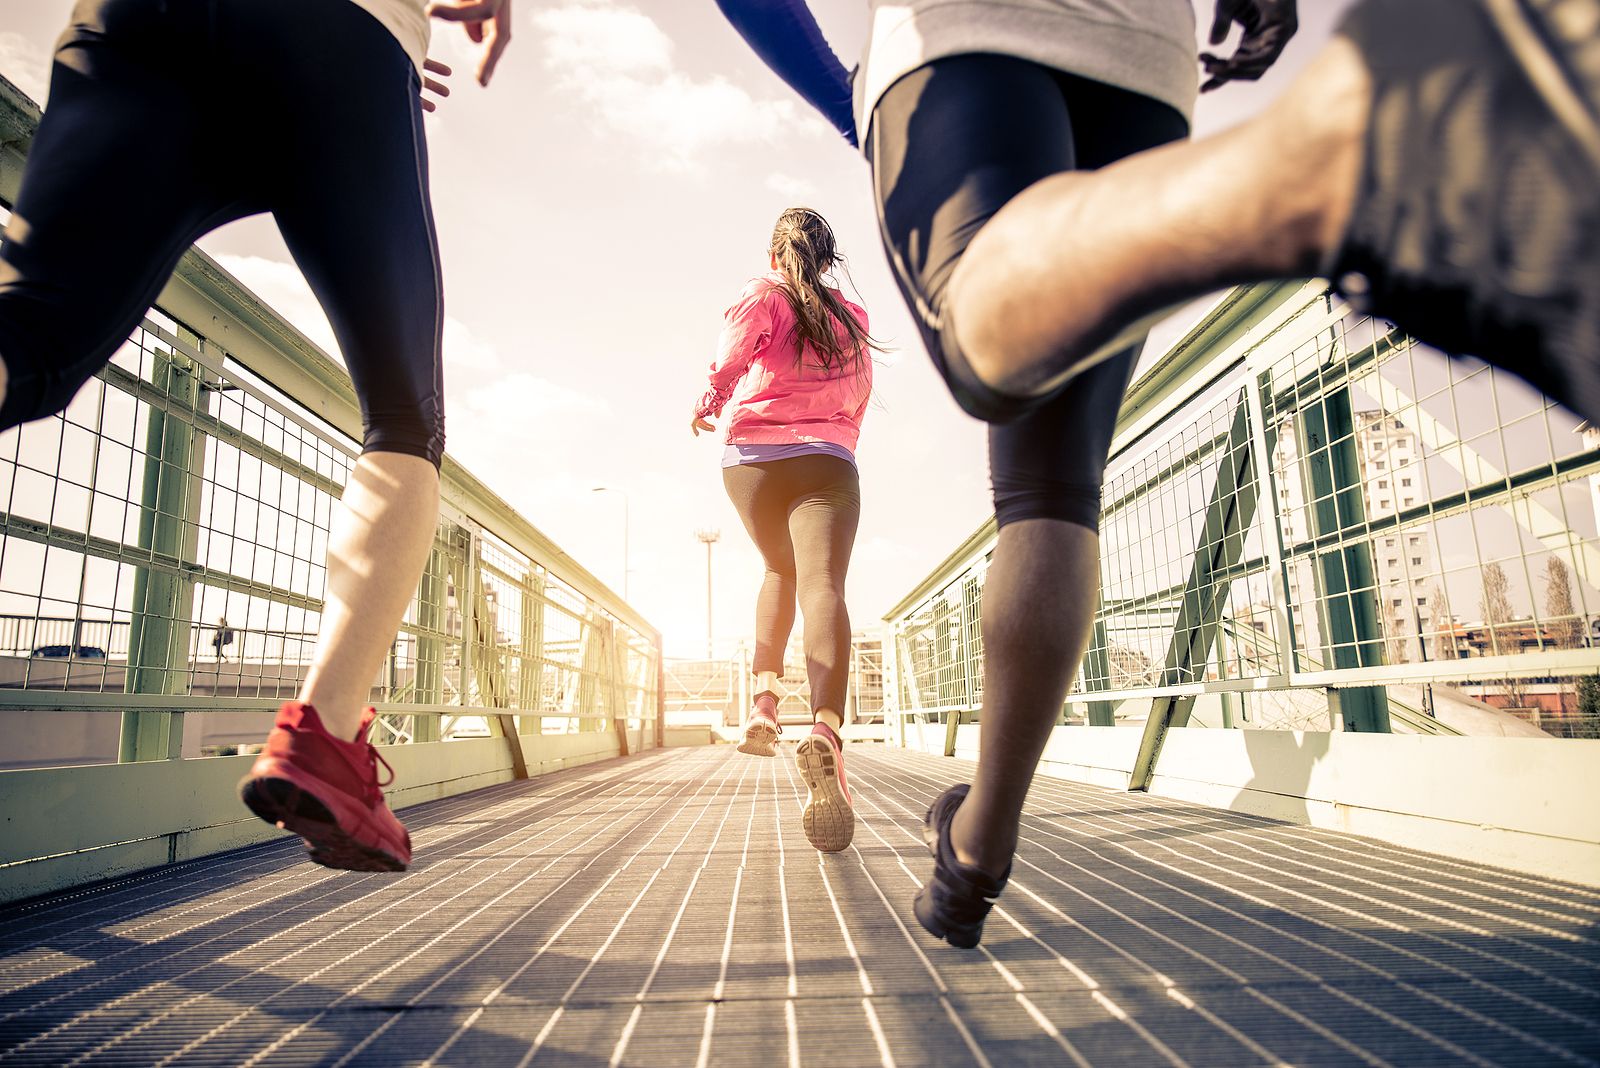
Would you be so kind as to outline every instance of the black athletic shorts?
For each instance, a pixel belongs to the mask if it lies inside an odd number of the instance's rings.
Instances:
[[[970,386],[970,372],[951,365],[940,336],[942,302],[951,274],[977,231],[1011,199],[1038,180],[1064,171],[1098,168],[1129,155],[1187,136],[1187,120],[1169,104],[1009,56],[974,53],[937,60],[897,81],[875,106],[867,141],[882,236],[899,285],[937,368],[964,409],[986,419],[1011,418],[990,426],[990,454],[996,516],[1000,524],[1031,518],[1059,519],[1098,530],[1102,480],[1116,418],[1139,348],[1094,366],[1021,415],[990,410]]]
[[[28,155],[22,186],[0,249],[0,354],[10,375],[0,429],[58,412],[129,336],[189,245],[216,226],[259,212],[272,212],[289,249],[330,319],[362,405],[365,450],[407,453],[440,463],[444,441],[442,371],[439,354],[443,312],[417,72],[398,40],[367,12],[346,0],[80,0],[55,53],[48,104]]]

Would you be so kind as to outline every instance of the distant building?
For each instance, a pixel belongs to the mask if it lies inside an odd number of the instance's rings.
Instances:
[[[1376,581],[1374,592],[1386,642],[1386,658],[1393,663],[1452,656],[1448,649],[1435,650],[1434,622],[1445,606],[1431,603],[1440,596],[1437,557],[1431,525],[1424,520],[1416,525],[1396,527],[1374,536],[1370,542]],[[1416,432],[1397,419],[1375,410],[1354,412],[1354,435],[1367,522],[1384,520],[1425,503],[1421,446]],[[1291,545],[1311,540],[1312,534],[1308,487],[1293,423],[1281,425],[1274,454],[1279,512],[1285,539]],[[1322,648],[1321,619],[1303,609],[1320,602],[1315,593],[1317,580],[1310,559],[1303,559],[1290,569],[1288,596],[1296,611],[1295,622],[1302,647]]]

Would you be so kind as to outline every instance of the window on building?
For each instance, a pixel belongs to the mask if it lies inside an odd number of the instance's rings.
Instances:
[[[1397,598],[1393,600],[1393,605],[1396,609],[1403,605],[1403,599]]]
[[[1415,546],[1419,545],[1420,541],[1420,536],[1412,536],[1407,540],[1411,546]]]
[[[1387,563],[1388,567],[1393,568],[1397,567],[1398,561],[1396,558],[1388,558]]]
[[[1386,538],[1384,542],[1385,547],[1395,547],[1395,538]]]
[[[1420,596],[1416,598],[1416,604],[1419,606],[1424,606],[1427,604],[1427,600],[1426,596]]]
[[[1388,499],[1380,499],[1379,503],[1379,507],[1386,509],[1390,507]]]
[[[1401,487],[1410,487],[1412,484],[1412,480],[1409,478],[1403,478],[1401,481]]]
[[[1409,507],[1413,505],[1414,501],[1414,497],[1406,497],[1403,502],[1404,506]]]
[[[1379,480],[1378,485],[1378,489],[1388,489],[1388,480]]]
[[[1422,565],[1422,558],[1419,556],[1414,556],[1410,559],[1413,565]]]
[[[1376,460],[1375,465],[1376,469],[1381,470],[1385,469],[1385,462],[1382,460]]]

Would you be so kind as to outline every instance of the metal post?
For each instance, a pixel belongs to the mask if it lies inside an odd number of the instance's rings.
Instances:
[[[136,568],[125,691],[134,694],[180,694],[186,692],[194,585],[181,570],[192,561],[198,544],[198,529],[191,519],[198,506],[200,467],[203,462],[203,437],[186,421],[152,405],[148,419],[138,545],[154,557],[153,566]],[[122,718],[118,761],[129,762],[181,757],[183,714],[148,711],[125,711]],[[151,382],[176,410],[192,410],[197,406],[201,384],[197,368],[187,358],[156,351]]]
[[[448,586],[448,561],[443,545],[436,540],[419,585],[417,623],[420,632],[417,638],[414,663],[413,698],[418,704],[443,704],[443,642],[439,636],[444,627],[446,590]],[[441,734],[441,717],[430,715],[417,715],[413,721],[413,741],[418,742],[439,741]]]
[[[712,546],[720,539],[720,530],[708,528],[695,531],[697,536],[707,547],[707,660],[714,659],[713,629],[712,570]]]
[[[1188,682],[1204,670],[1218,634],[1229,591],[1228,583],[1219,576],[1237,564],[1258,503],[1253,465],[1266,459],[1255,456],[1249,431],[1248,405],[1241,395],[1224,448],[1188,578],[1182,592],[1161,679],[1162,687]],[[1149,785],[1168,729],[1186,725],[1196,698],[1189,696],[1162,696],[1153,701],[1130,778],[1129,790],[1146,790]]]
[[[1334,547],[1318,553],[1316,567],[1330,667],[1339,668],[1380,665],[1383,657],[1376,599],[1376,579],[1369,538],[1345,536],[1359,535],[1365,522],[1364,496],[1349,386],[1341,387],[1303,409],[1298,420],[1307,479],[1313,501],[1310,511],[1315,539],[1335,541]],[[1390,732],[1390,721],[1386,691],[1382,686],[1343,688],[1335,699],[1345,731]]]
[[[1109,691],[1111,687],[1108,631],[1097,607],[1090,646],[1086,653],[1083,670],[1085,676],[1086,690],[1091,681],[1096,682]],[[1101,700],[1088,702],[1087,718],[1089,726],[1115,726],[1115,703]]]

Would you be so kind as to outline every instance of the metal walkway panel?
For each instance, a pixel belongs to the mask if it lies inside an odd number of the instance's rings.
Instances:
[[[1015,873],[978,951],[957,951],[922,934],[909,905],[931,865],[920,835],[922,812],[941,788],[970,774],[971,764],[870,745],[847,750],[858,813],[855,845],[839,855],[816,854],[799,828],[804,789],[786,746],[775,760],[741,756],[728,747],[659,751],[408,809],[418,863],[404,875],[337,873],[307,865],[292,838],[0,909],[0,1065],[707,1065],[819,1066],[1010,1065],[1600,1065],[1600,892],[1324,831],[1041,777],[1029,801]]]

